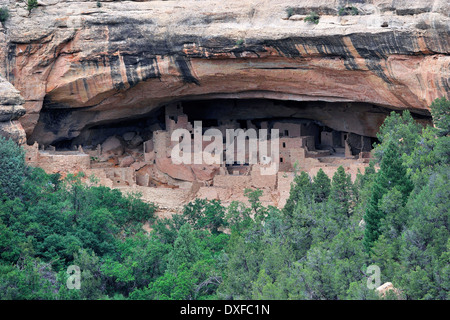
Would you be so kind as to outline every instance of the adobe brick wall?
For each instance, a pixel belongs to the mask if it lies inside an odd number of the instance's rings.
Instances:
[[[32,166],[38,166],[48,173],[55,173],[59,172],[74,173],[81,171],[85,171],[90,168],[90,155],[76,151],[59,152],[39,150],[36,142],[34,145],[24,147],[26,153],[25,158],[27,163]]]

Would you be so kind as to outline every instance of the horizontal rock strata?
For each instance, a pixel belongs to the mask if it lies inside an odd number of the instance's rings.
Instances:
[[[101,1],[101,7],[94,1],[45,0],[29,14],[22,2],[7,1],[11,16],[0,33],[0,73],[19,90],[25,101],[26,114],[20,120],[31,143],[35,141],[45,144],[76,137],[87,127],[143,117],[163,105],[176,100],[227,98],[266,98],[282,100],[365,103],[397,110],[408,109],[420,114],[429,115],[427,107],[436,98],[449,95],[449,3],[445,0],[424,1],[388,0],[354,1],[295,0],[271,1],[211,1]],[[358,8],[359,15],[339,16],[339,8],[348,4]],[[318,24],[308,23],[303,20],[313,10],[321,16]]]

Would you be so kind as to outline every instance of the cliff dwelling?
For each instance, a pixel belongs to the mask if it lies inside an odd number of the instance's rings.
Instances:
[[[339,8],[344,1],[231,1],[161,1],[107,2],[100,8],[93,2],[85,2],[81,11],[78,3],[69,1],[51,2],[29,15],[25,8],[11,4],[12,15],[7,25],[8,32],[0,33],[0,76],[0,107],[5,116],[0,116],[0,133],[27,147],[27,161],[50,172],[83,172],[98,177],[99,183],[126,191],[140,191],[145,200],[154,202],[162,208],[177,208],[196,197],[221,200],[225,205],[234,200],[244,200],[244,188],[263,188],[262,203],[283,207],[295,170],[303,170],[314,176],[321,167],[330,177],[341,164],[353,178],[368,164],[379,127],[390,112],[408,110],[420,122],[430,122],[430,103],[437,98],[449,95],[448,16],[445,1],[424,2],[352,1],[359,15],[340,15]],[[278,172],[274,175],[261,175],[259,165],[250,163],[251,151],[242,159],[217,165],[174,164],[170,156],[175,142],[170,140],[173,130],[184,129],[195,136],[195,121],[202,121],[202,135],[211,128],[223,133],[225,129],[260,130],[279,129]],[[320,15],[320,24],[307,23],[305,19],[311,10]],[[229,150],[224,140],[222,159]],[[291,7],[293,16],[285,15]]]
[[[341,164],[355,179],[358,170],[364,170],[370,161],[372,146],[377,140],[375,136],[379,126],[391,109],[363,103],[344,103],[313,101],[288,101],[264,99],[188,99],[167,104],[146,115],[134,118],[88,126],[72,139],[59,138],[47,145],[38,140],[31,146],[27,146],[27,161],[50,172],[83,172],[88,176],[98,177],[100,184],[130,192],[137,191],[142,193],[144,198],[168,209],[173,209],[195,198],[219,199],[227,204],[234,200],[245,200],[244,193],[245,188],[258,188],[263,190],[263,202],[282,207],[289,194],[290,184],[297,170],[303,170],[314,176],[320,168],[331,176]],[[202,135],[210,129],[215,129],[222,134],[221,164],[193,163],[175,164],[171,157],[172,148],[180,142],[170,138],[176,129],[186,129],[192,144],[190,159],[194,158],[194,124],[200,122]],[[279,165],[276,173],[267,175],[261,173],[262,162],[251,163],[251,150],[248,143],[249,135],[245,136],[246,142],[242,145],[237,144],[238,134],[233,138],[234,145],[230,146],[226,139],[228,130],[239,130],[243,132],[268,130],[267,143],[270,149],[272,129],[278,129],[278,158],[273,160]],[[54,119],[53,110],[44,110],[41,114],[42,127],[57,127],[57,125],[45,122]],[[231,162],[226,159],[226,154],[232,146],[234,158]],[[202,141],[202,152],[208,146],[208,142]],[[239,148],[243,149],[244,157],[238,158]],[[422,120],[428,117],[415,115]],[[260,155],[257,150],[256,158],[260,160]]]
[[[163,304],[161,310],[169,319],[185,314],[269,314],[269,300],[449,300],[450,172],[450,0],[0,0],[0,300],[130,300],[229,301],[221,311],[200,302],[174,309]],[[153,303],[144,304],[145,313],[154,312]],[[254,305],[238,304],[242,301],[262,300]],[[274,305],[272,316],[280,310]]]

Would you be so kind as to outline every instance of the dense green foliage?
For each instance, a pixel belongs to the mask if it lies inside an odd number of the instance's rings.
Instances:
[[[33,9],[38,7],[38,1],[36,0],[27,0],[27,9],[29,12],[30,14]]]
[[[153,262],[152,270],[158,269],[159,257],[154,250],[167,251],[160,242],[153,243],[142,236],[142,222],[153,221],[154,206],[146,204],[139,200],[138,195],[123,196],[119,191],[100,186],[82,183],[81,176],[70,175],[64,179],[57,175],[48,175],[42,169],[26,167],[23,160],[23,153],[14,142],[0,138],[0,297],[4,299],[45,299],[69,297],[84,298],[94,298],[117,293],[126,294],[130,291],[129,280],[135,286],[149,283],[153,275],[145,269],[149,261]],[[97,286],[69,292],[65,289],[65,271],[70,264],[79,265],[83,271],[83,276],[90,277],[95,281],[102,281]],[[140,259],[149,259],[140,263]],[[122,279],[126,272],[126,280]]]
[[[22,188],[22,182],[24,178],[26,169],[24,155],[24,151],[11,140],[7,141],[4,137],[0,136],[0,195],[3,194],[8,197],[13,198],[19,195]]]
[[[0,10],[0,23],[3,23],[7,21],[9,17],[9,11],[7,7],[1,7]]]
[[[80,176],[70,175],[63,179],[58,175],[48,175],[41,170],[27,167],[23,161],[23,152],[12,141],[0,140],[0,299],[379,299],[383,297],[367,287],[368,265],[377,265],[381,272],[381,283],[392,282],[399,294],[386,295],[390,299],[449,299],[450,279],[450,219],[449,120],[450,102],[441,98],[432,104],[433,126],[423,128],[414,121],[409,112],[391,113],[379,131],[380,144],[376,146],[378,164],[373,163],[352,182],[343,167],[338,168],[331,180],[321,169],[314,178],[303,172],[296,174],[292,184],[289,198],[283,210],[260,204],[261,190],[246,190],[248,205],[237,201],[225,208],[219,201],[196,200],[185,206],[183,211],[169,219],[153,218],[154,207],[139,200],[138,195],[124,196],[119,191],[95,185],[95,181],[82,184]],[[69,290],[66,285],[68,265],[78,265],[81,270],[81,290]],[[152,231],[146,234],[141,227],[143,222],[151,222]]]
[[[390,200],[395,207],[395,212],[390,212],[399,216],[395,218],[400,220],[398,209],[404,206],[406,200],[413,187],[406,173],[406,169],[403,165],[397,147],[393,142],[389,141],[386,148],[381,161],[380,168],[372,185],[371,196],[367,204],[366,211],[364,218],[366,224],[365,229],[364,245],[369,253],[373,244],[377,240],[381,233],[381,226],[382,220],[388,213],[383,210],[381,200],[391,197]],[[406,221],[396,221],[399,227],[407,222]]]
[[[319,23],[320,17],[317,13],[313,11],[304,18],[304,22],[308,22],[312,23],[317,24]]]
[[[294,8],[290,7],[286,8],[285,11],[288,19],[289,18],[294,14]]]
[[[356,7],[352,6],[350,7],[340,7],[338,10],[338,15],[340,16],[353,15],[357,15],[359,14],[359,10]]]

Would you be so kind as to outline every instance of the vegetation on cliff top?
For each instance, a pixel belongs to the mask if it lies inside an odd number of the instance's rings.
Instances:
[[[2,24],[8,20],[9,16],[9,11],[7,7],[1,7],[0,10],[0,23],[2,23]]]
[[[27,0],[27,10],[28,10],[30,14],[32,10],[38,7],[38,1],[36,0]]]
[[[352,6],[350,7],[340,7],[338,10],[338,14],[339,16],[352,15],[357,15],[359,14],[359,10],[356,7]]]
[[[320,17],[316,12],[312,11],[311,13],[307,15],[304,19],[304,22],[308,22],[312,23],[317,24],[319,23]]]

